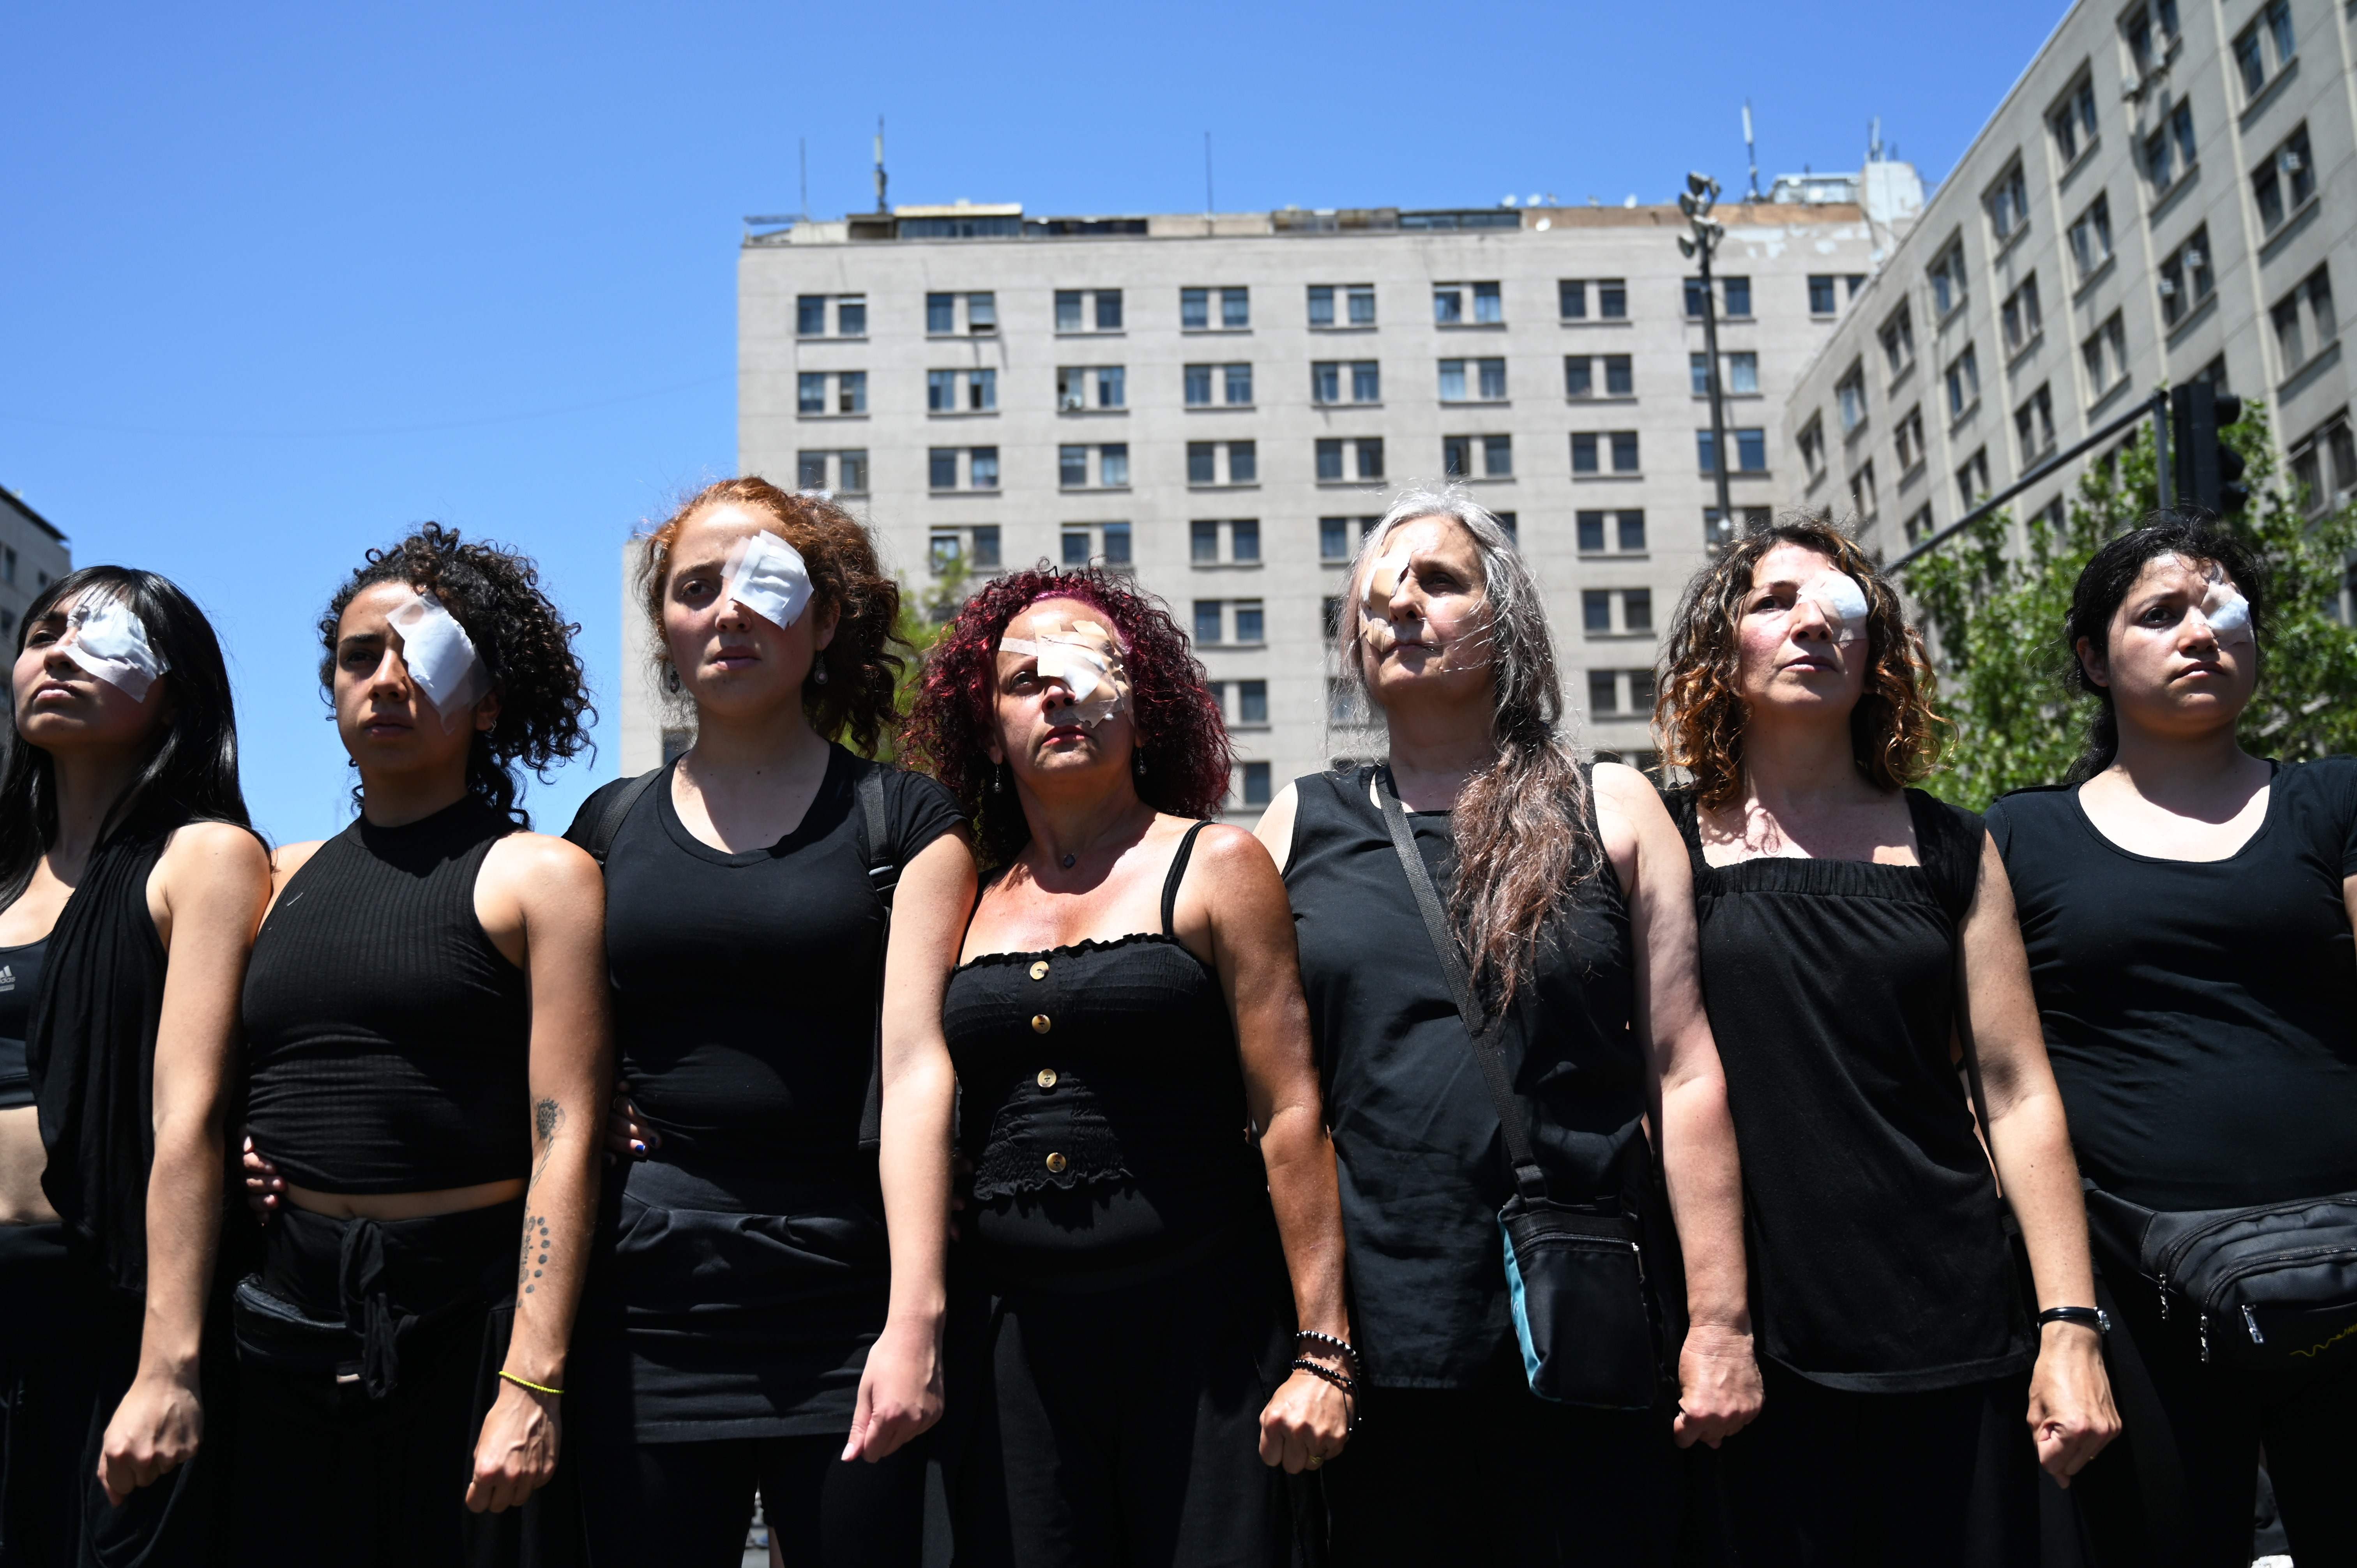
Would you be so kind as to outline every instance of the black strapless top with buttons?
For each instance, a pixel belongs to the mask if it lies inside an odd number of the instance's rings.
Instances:
[[[995,1275],[1010,1284],[1081,1289],[1131,1282],[1206,1256],[1268,1209],[1265,1174],[1251,1139],[1233,1023],[1217,977],[1169,932],[1177,893],[1200,823],[1182,842],[1163,888],[1163,930],[1028,952],[986,954],[959,967],[948,983],[943,1024],[963,1090],[962,1145],[974,1164],[971,1225]]]

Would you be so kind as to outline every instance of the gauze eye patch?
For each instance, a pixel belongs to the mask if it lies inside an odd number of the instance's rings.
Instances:
[[[1128,711],[1130,688],[1118,643],[1103,627],[1093,621],[1080,620],[1064,631],[1043,630],[1037,639],[1002,638],[1000,652],[1035,658],[1040,679],[1062,682],[1071,695],[1071,714],[1082,728],[1092,728],[1117,714]]]
[[[1370,638],[1380,653],[1401,640],[1388,615],[1391,601],[1410,572],[1410,554],[1404,550],[1379,557],[1371,566],[1360,610],[1362,635]]]
[[[490,690],[490,677],[468,634],[434,596],[411,587],[411,599],[388,615],[388,621],[403,636],[403,659],[412,679],[447,721],[470,706]]]
[[[1862,637],[1870,606],[1861,586],[1846,573],[1827,570],[1801,586],[1798,596],[1814,602],[1837,645],[1846,645]]]
[[[59,650],[88,673],[120,689],[134,701],[143,701],[154,680],[169,668],[168,663],[151,649],[142,620],[120,596],[95,591],[82,596],[67,617],[68,630]]]
[[[2201,615],[2212,631],[2221,640],[2255,639],[2248,599],[2221,575],[2213,575],[2200,605]]]
[[[812,586],[806,564],[797,550],[770,532],[761,529],[737,542],[726,556],[722,596],[781,629],[798,621],[812,595]]]

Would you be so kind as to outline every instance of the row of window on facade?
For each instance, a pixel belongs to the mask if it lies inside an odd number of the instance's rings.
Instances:
[[[1429,285],[1433,325],[1444,327],[1495,327],[1506,322],[1503,283],[1491,281],[1437,282]],[[993,336],[1002,329],[996,291],[933,292],[926,295],[926,333],[931,337]],[[1180,287],[1178,329],[1190,332],[1248,331],[1254,326],[1250,286]],[[1125,288],[1052,290],[1054,331],[1067,335],[1126,331]],[[870,302],[865,293],[797,295],[796,332],[799,337],[866,338],[869,329]],[[1306,324],[1313,329],[1368,328],[1377,326],[1375,285],[1307,285]],[[1556,315],[1561,321],[1624,320],[1629,317],[1629,286],[1625,278],[1557,279]],[[1862,273],[1807,275],[1806,302],[1811,316],[1832,316],[1866,281]],[[1752,278],[1740,274],[1719,277],[1718,315],[1744,320],[1754,316]],[[1706,297],[1699,276],[1683,280],[1683,314],[1697,320],[1705,314]]]

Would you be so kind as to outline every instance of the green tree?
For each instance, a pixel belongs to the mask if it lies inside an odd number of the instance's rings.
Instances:
[[[1907,583],[1932,635],[1943,711],[1956,729],[1932,790],[1976,810],[2012,788],[2061,780],[2080,752],[2091,700],[2071,698],[2061,679],[2072,656],[2061,636],[2076,578],[2098,547],[2133,526],[2158,503],[2149,433],[2140,430],[2131,444],[2088,468],[2057,520],[2050,511],[2019,523],[2000,510],[1908,569]],[[2244,458],[2253,500],[2225,525],[2241,534],[2268,565],[2274,607],[2263,642],[2261,683],[2241,727],[2244,744],[2255,753],[2291,761],[2357,749],[2357,630],[2335,616],[2349,559],[2357,547],[2357,503],[2311,515],[2305,492],[2278,476],[2263,406],[2247,401],[2243,422],[2228,428],[2225,437]]]
[[[904,661],[896,690],[895,711],[904,718],[913,707],[926,657],[947,631],[949,624],[966,597],[972,573],[962,558],[942,562],[931,585],[920,592],[911,589],[904,580],[894,637],[915,652]],[[889,762],[896,758],[898,736],[888,733],[878,738],[874,759]]]

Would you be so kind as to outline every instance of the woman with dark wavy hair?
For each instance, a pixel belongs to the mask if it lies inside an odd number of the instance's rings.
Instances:
[[[587,702],[569,625],[542,592],[530,561],[433,524],[369,554],[321,618],[322,675],[340,738],[359,774],[359,818],[336,838],[285,847],[243,991],[249,1134],[275,1165],[262,1266],[235,1293],[242,1414],[237,1482],[242,1562],[316,1561],[332,1540],[339,1560],[404,1564],[512,1560],[528,1521],[522,1506],[555,1474],[569,1339],[597,1205],[600,1123],[610,1078],[598,877],[589,856],[527,828],[515,769],[544,768],[584,748]]]
[[[1720,1520],[1739,1562],[2014,1564],[2038,1560],[2037,1463],[2066,1484],[2118,1429],[2102,1365],[2083,1216],[2062,1112],[2039,1032],[2006,872],[1978,818],[1911,788],[1936,760],[1932,671],[1895,591],[1846,533],[1800,513],[1741,536],[1694,579],[1671,630],[1656,716],[1666,760],[1693,777],[1669,798],[1691,859],[1698,910],[1701,988],[1719,1045],[1744,1165],[1754,1310],[1768,1396],[1761,1420],[1718,1455]],[[2035,1331],[2025,1321],[2002,1220],[2006,1202],[2020,1224],[2040,1309]],[[1958,1070],[1959,1054],[1985,1095],[1986,1153]]]
[[[2251,1248],[2243,1257],[2330,1256],[2357,1199],[2357,759],[2335,756],[2287,765],[2251,754],[2243,731],[2272,631],[2266,568],[2244,539],[2200,512],[2162,512],[2098,549],[2078,579],[2061,636],[2072,694],[2092,700],[2085,752],[2065,783],[2012,792],[1991,806],[1986,822],[2012,879],[2039,1006],[2077,1152],[2114,1330],[2105,1347],[2126,1420],[2126,1439],[2087,1471],[2077,1492],[2102,1561],[2215,1565],[2249,1561],[2255,1481],[2261,1449],[2296,1562],[2357,1561],[2357,1441],[2350,1425],[2357,1359],[2345,1297],[2264,1296],[2247,1315],[2203,1298],[2147,1251],[2143,1238],[2209,1226]]]
[[[1337,1559],[1352,1564],[1667,1563],[1679,1514],[1674,1444],[1717,1443],[1749,1421],[1760,1402],[1745,1304],[1736,1150],[1693,971],[1692,899],[1675,832],[1644,777],[1615,763],[1581,764],[1560,731],[1563,710],[1542,594],[1510,536],[1461,487],[1405,489],[1361,543],[1335,643],[1338,669],[1381,728],[1383,758],[1297,779],[1273,802],[1258,831],[1285,872],[1340,1163],[1370,1428],[1325,1478]],[[1637,1230],[1652,1291],[1638,1309],[1674,1330],[1665,1347],[1641,1322],[1626,1352],[1644,1386],[1616,1410],[1542,1399],[1513,1319],[1499,1211],[1529,1183],[1550,1202]],[[1448,907],[1445,929],[1527,1136],[1532,1170],[1521,1165],[1455,996],[1449,965],[1419,912],[1394,820]],[[1684,1298],[1674,1261],[1684,1244]]]
[[[25,1565],[130,1561],[166,1565],[214,1561],[216,1503],[227,1444],[225,1340],[206,1331],[221,1231],[225,1114],[235,1048],[237,993],[268,885],[267,852],[246,822],[230,683],[212,628],[182,590],[156,574],[102,564],[71,573],[37,596],[24,616],[11,672],[13,736],[0,780],[0,1556]]]
[[[1228,793],[1232,757],[1218,707],[1182,635],[1165,611],[1109,574],[1039,570],[996,578],[968,601],[931,658],[904,736],[973,816],[990,877],[974,909],[943,1014],[963,1090],[963,1152],[974,1164],[967,1219],[993,1293],[983,1443],[965,1492],[959,1555],[1039,1568],[1113,1561],[1178,1564],[1286,1564],[1312,1546],[1298,1477],[1345,1451],[1354,1382],[1332,1153],[1322,1122],[1289,916],[1275,871],[1248,833],[1210,822]]]

